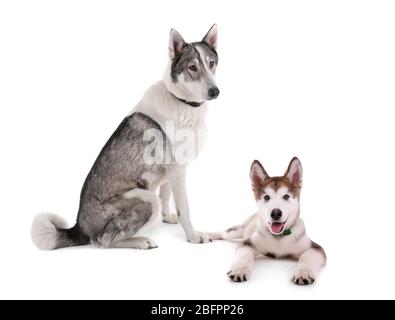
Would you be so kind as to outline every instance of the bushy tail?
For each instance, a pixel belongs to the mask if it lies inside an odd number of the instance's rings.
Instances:
[[[46,213],[41,213],[36,216],[33,221],[31,231],[31,236],[32,240],[37,247],[42,250],[49,250],[72,246],[84,245],[89,243],[89,238],[83,235],[80,231],[78,225],[77,225],[72,228],[68,229],[66,221],[61,217],[54,214]]]

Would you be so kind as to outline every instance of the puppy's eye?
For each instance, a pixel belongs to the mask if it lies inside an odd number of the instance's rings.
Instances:
[[[266,202],[270,200],[270,196],[269,195],[266,195],[265,194],[264,199]]]
[[[209,64],[210,68],[212,69],[213,68],[215,64],[214,61],[210,61]]]
[[[194,72],[198,71],[197,70],[197,69],[196,65],[193,65],[189,67],[190,70]]]
[[[291,197],[287,194],[283,196],[284,201],[285,200],[287,200]]]

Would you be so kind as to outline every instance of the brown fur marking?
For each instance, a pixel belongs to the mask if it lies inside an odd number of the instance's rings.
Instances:
[[[253,191],[256,199],[259,200],[265,193],[265,189],[267,188],[271,188],[276,192],[282,187],[286,187],[293,196],[294,197],[298,197],[300,196],[301,186],[300,184],[294,185],[292,185],[289,179],[285,177],[281,176],[283,177],[270,177],[264,181],[263,185],[255,186],[253,184]]]
[[[241,246],[245,246],[253,248],[255,248],[255,247],[251,241],[251,239],[248,239],[244,240],[241,244]]]
[[[318,244],[312,241],[311,242],[311,248],[314,249],[318,250],[324,257],[326,261],[327,259],[327,257],[325,252],[322,247]]]
[[[233,227],[232,227],[226,230],[226,232],[230,233],[231,232],[239,230],[241,227],[242,226],[235,226]]]
[[[288,259],[296,261],[299,259],[299,256],[293,254],[289,254],[282,257],[284,259]]]

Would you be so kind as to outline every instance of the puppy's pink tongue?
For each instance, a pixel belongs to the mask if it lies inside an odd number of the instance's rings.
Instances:
[[[277,234],[282,232],[282,230],[284,226],[284,224],[282,223],[278,223],[276,222],[271,224],[271,230],[272,232]]]

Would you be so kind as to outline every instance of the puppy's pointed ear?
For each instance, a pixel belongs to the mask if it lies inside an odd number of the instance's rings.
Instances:
[[[212,49],[216,50],[217,46],[217,38],[218,34],[217,30],[217,26],[215,23],[210,29],[203,39],[202,41],[209,45]]]
[[[170,33],[169,44],[169,55],[170,59],[174,59],[174,58],[177,54],[181,53],[182,49],[185,44],[185,42],[183,38],[180,33],[175,30],[176,29],[171,29]]]
[[[300,160],[296,157],[294,157],[291,161],[285,174],[284,173],[284,177],[288,178],[292,185],[295,186],[301,186],[302,182],[303,171],[302,166]]]
[[[265,170],[261,164],[258,160],[254,160],[254,161],[251,166],[250,173],[250,178],[252,183],[252,187],[255,193],[256,194],[258,190],[262,187],[264,183],[269,177]]]

